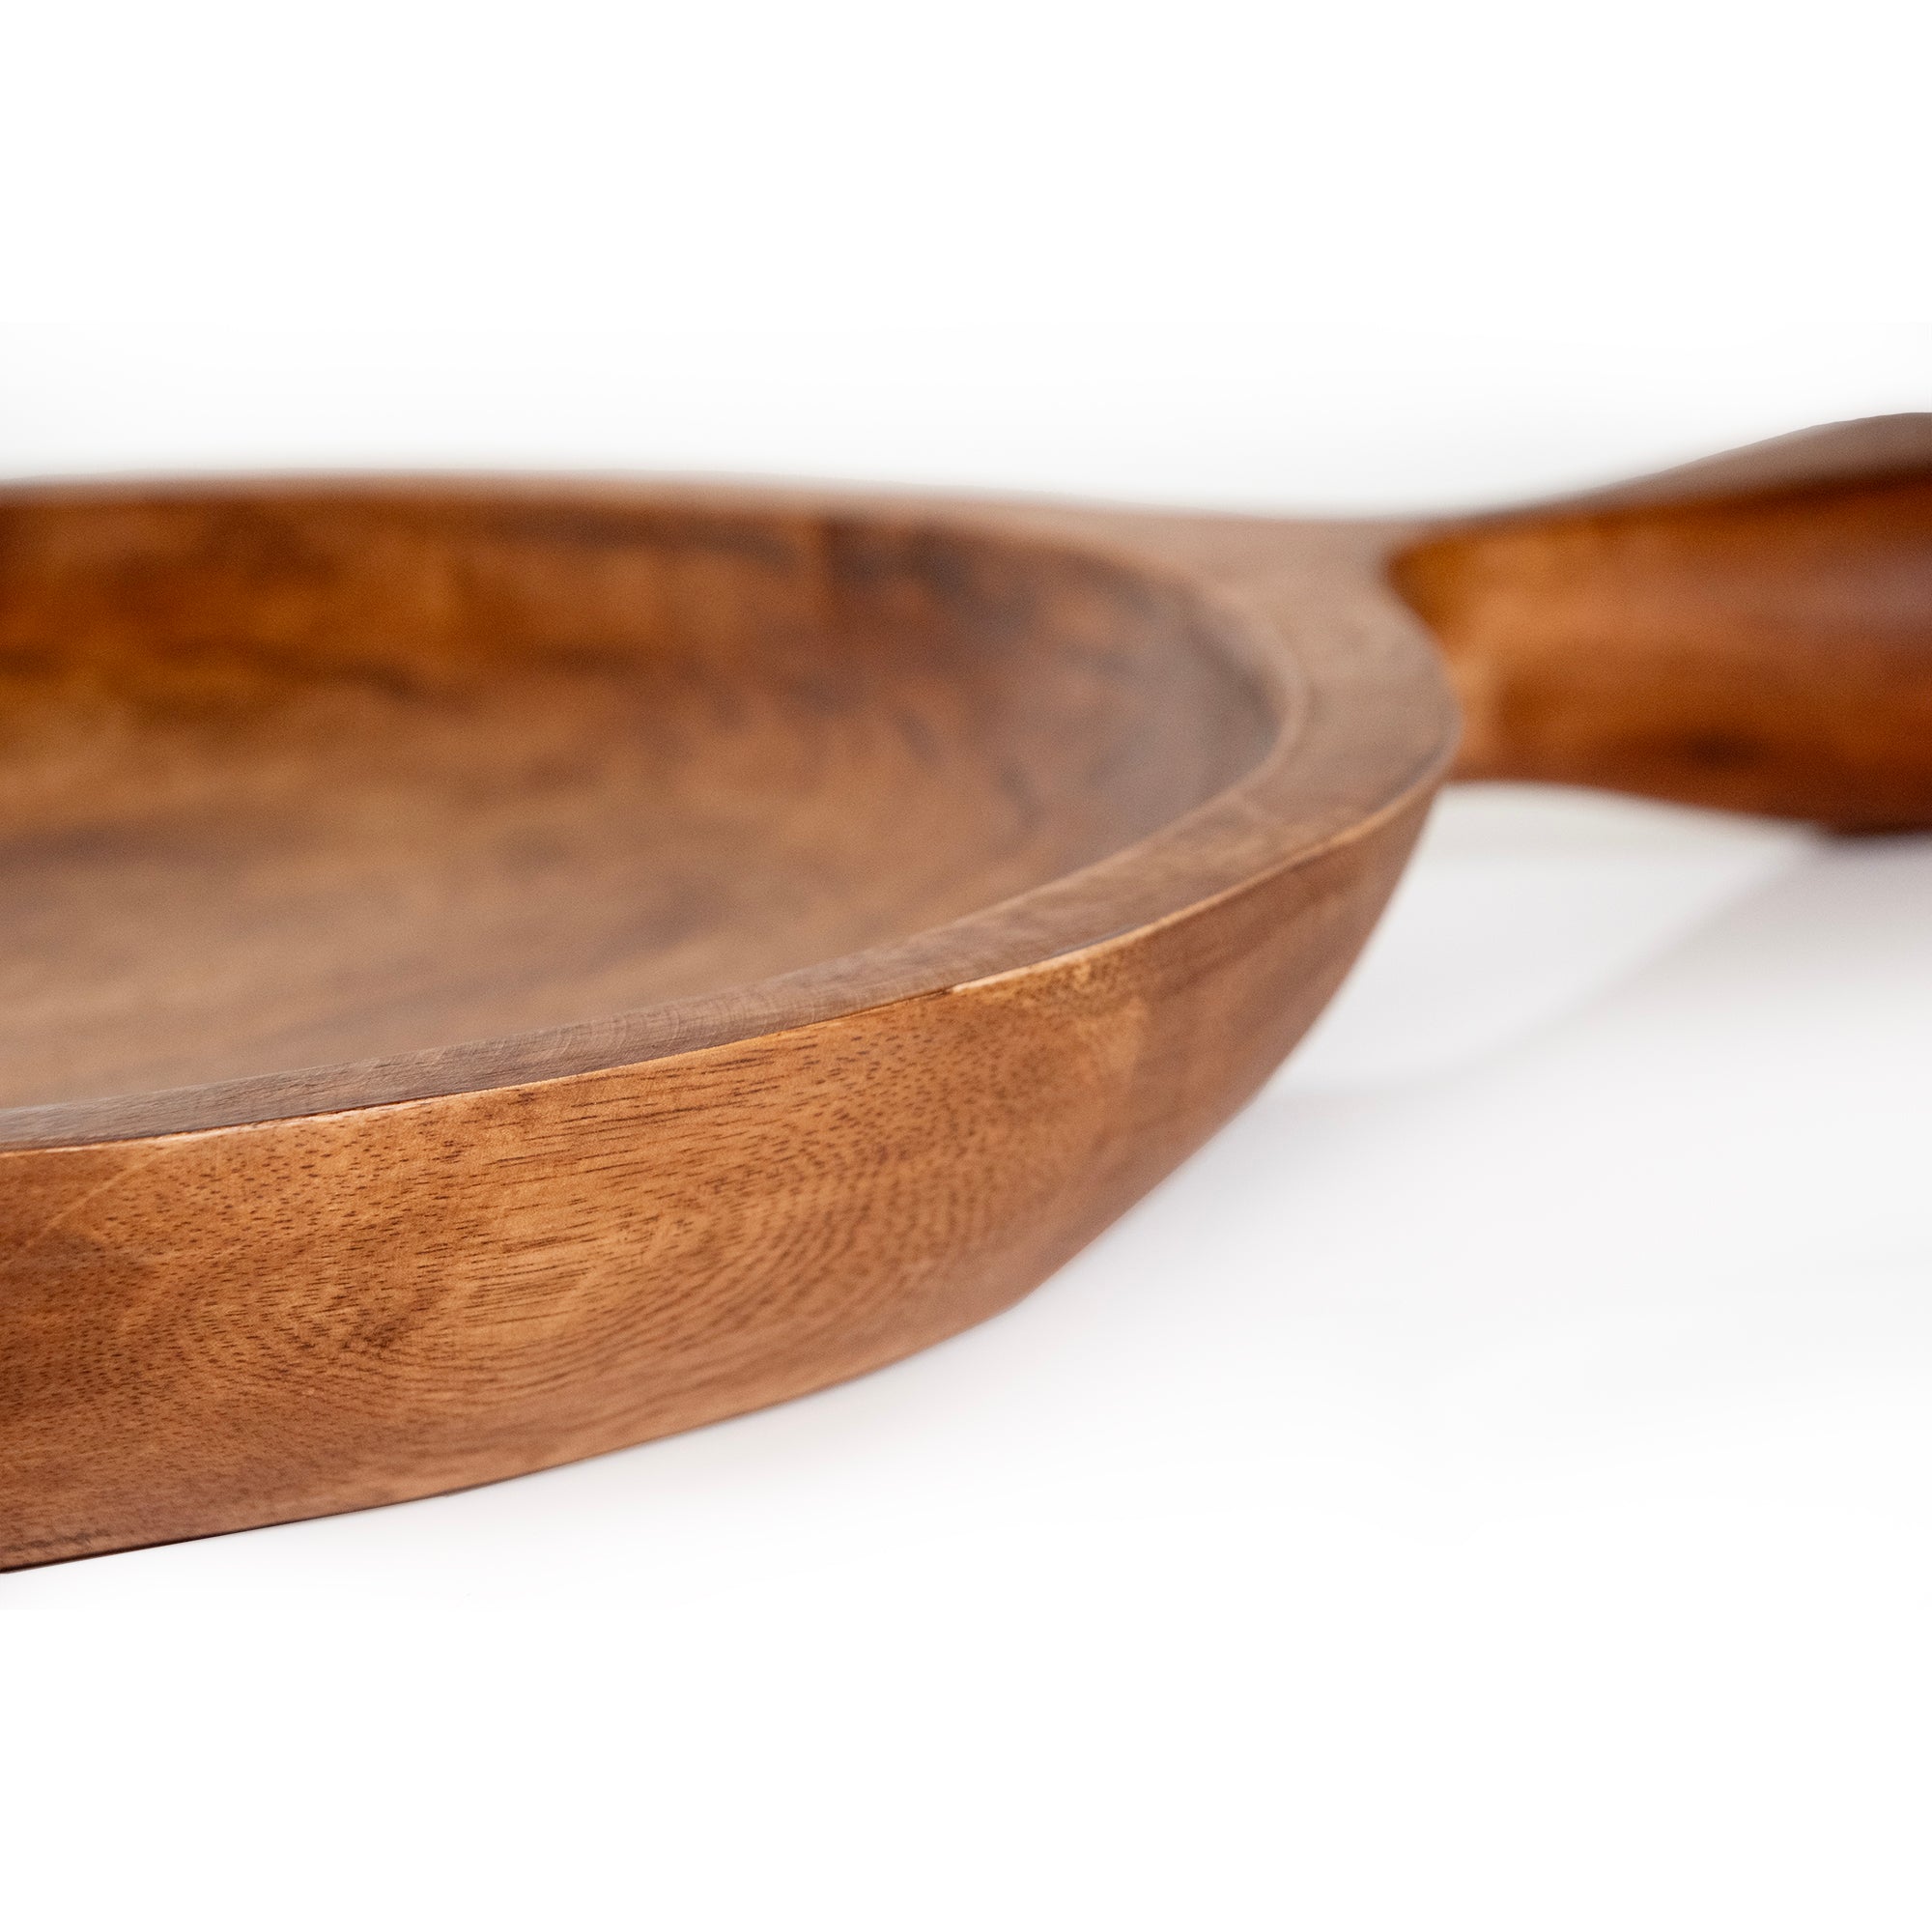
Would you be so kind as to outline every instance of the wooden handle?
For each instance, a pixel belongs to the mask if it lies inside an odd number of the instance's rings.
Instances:
[[[1466,719],[1458,777],[1579,783],[1868,831],[1932,825],[1932,413],[1869,419],[1805,432],[1591,497],[1435,527],[1394,558],[1393,581],[1440,639]]]

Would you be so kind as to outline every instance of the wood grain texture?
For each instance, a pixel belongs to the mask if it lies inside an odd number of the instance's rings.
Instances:
[[[372,1504],[488,1480],[707,1421],[854,1375],[959,1329],[1026,1293],[1210,1132],[1272,1068],[1345,973],[1395,879],[1454,736],[1446,692],[1421,630],[1378,582],[1378,533],[1228,522],[616,489],[386,486],[18,492],[4,507],[5,1093],[0,1153],[0,1557],[14,1565]]]
[[[1009,1305],[1078,1249],[1245,1100],[1320,1011],[1377,919],[1455,747],[1456,716],[1417,610],[1437,626],[1471,721],[1464,771],[1601,783],[1866,826],[1932,820],[1932,440],[1920,420],[1856,426],[1570,504],[1449,525],[1328,525],[716,489],[452,481],[17,488],[0,497],[0,1566],[32,1563],[418,1496],[555,1463],[778,1401],[888,1362]]]
[[[1932,824],[1932,416],[1896,416],[1812,432],[1594,497],[1432,531],[1397,558],[1395,581],[1442,639],[1466,724],[1459,776],[1581,783],[1872,832]]]

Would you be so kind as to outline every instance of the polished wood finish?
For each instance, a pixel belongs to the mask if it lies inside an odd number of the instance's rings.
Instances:
[[[1395,582],[1441,639],[1466,724],[1458,776],[1581,783],[1866,831],[1932,824],[1932,416],[1901,416],[1810,432],[1599,497],[1434,530],[1396,559]]]
[[[1455,747],[1456,719],[1436,658],[1404,597],[1437,622],[1473,712],[1470,768],[1623,784],[1748,802],[1860,824],[1924,817],[1921,742],[1925,445],[1889,429],[1804,476],[1699,472],[1588,505],[1431,528],[589,484],[406,482],[14,488],[0,498],[0,1564],[30,1563],[421,1495],[554,1463],[780,1400],[885,1363],[1010,1304],[1086,1241],[1237,1108],[1315,1017],[1373,926]],[[1811,735],[1716,677],[1755,640],[1820,721]],[[1570,666],[1578,640],[1626,667],[1613,680]],[[1577,581],[1616,614],[1591,630]]]
[[[388,485],[18,491],[4,507],[6,1100],[0,1162],[0,1550],[14,1564],[360,1506],[492,1479],[702,1422],[865,1371],[988,1315],[1029,1290],[1213,1129],[1264,1079],[1339,981],[1391,888],[1454,739],[1448,696],[1420,627],[1377,583],[1375,534],[1223,522],[618,488]]]
[[[260,489],[178,498],[33,496],[12,506],[0,597],[5,901],[16,910],[1,942],[0,1109],[228,1083],[564,1027],[696,1000],[908,939],[1063,877],[1162,828],[1243,776],[1271,742],[1270,713],[1189,593],[1093,554],[928,524],[574,493]]]

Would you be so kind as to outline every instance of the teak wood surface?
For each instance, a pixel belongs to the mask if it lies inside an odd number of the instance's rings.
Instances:
[[[778,1401],[880,1366],[1010,1305],[1071,1255],[1237,1109],[1317,1016],[1375,923],[1458,743],[1461,774],[1583,782],[1868,830],[1932,823],[1932,418],[1898,417],[1818,432],[1577,502],[1446,524],[1330,524],[691,487],[451,479],[14,487],[0,492],[0,1565],[16,1566],[420,1496],[564,1462]]]

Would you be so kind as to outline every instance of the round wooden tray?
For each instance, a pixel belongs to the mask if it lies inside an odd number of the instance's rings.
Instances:
[[[1932,818],[1932,435],[1894,418],[1794,441],[1588,502],[1454,525],[1341,525],[595,483],[358,481],[11,488],[0,501],[0,1564],[29,1563],[417,1496],[554,1463],[777,1401],[888,1362],[1010,1304],[1073,1253],[1240,1105],[1321,1009],[1375,922],[1454,752],[1462,693],[1471,771],[1577,780],[1872,826]]]

